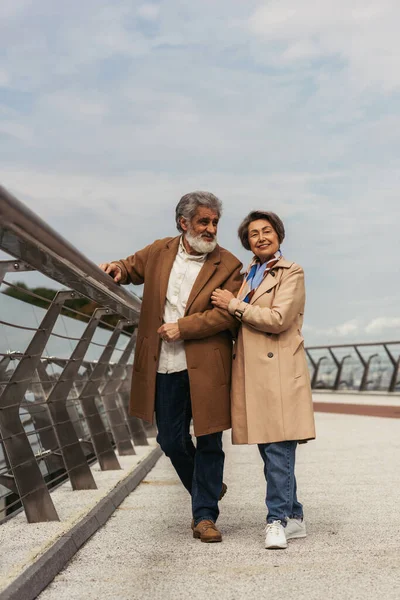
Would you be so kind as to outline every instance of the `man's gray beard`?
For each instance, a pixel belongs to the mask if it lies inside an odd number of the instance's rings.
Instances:
[[[186,240],[193,250],[202,254],[208,254],[212,252],[215,248],[217,244],[217,239],[218,238],[214,237],[213,241],[207,241],[199,235],[194,235],[189,229],[185,234]]]

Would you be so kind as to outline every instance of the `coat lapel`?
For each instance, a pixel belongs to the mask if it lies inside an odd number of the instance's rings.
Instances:
[[[190,308],[196,298],[216,271],[217,266],[220,262],[220,253],[218,245],[211,254],[209,254],[195,281],[188,299],[186,308],[185,315],[187,315]]]
[[[294,263],[288,261],[282,256],[278,262],[277,262],[258,287],[250,302],[251,305],[261,296],[266,293],[278,284],[280,278],[278,269],[284,268],[288,268]]]
[[[166,247],[161,254],[160,259],[160,305],[164,307],[166,298],[169,279],[170,273],[177,254],[180,240],[180,236],[177,236],[168,242]]]

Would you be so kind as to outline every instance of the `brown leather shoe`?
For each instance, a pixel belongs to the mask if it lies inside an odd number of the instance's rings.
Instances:
[[[227,491],[227,485],[224,483],[222,483],[222,487],[221,492],[219,498],[219,500],[223,500],[222,499],[225,495]]]
[[[227,491],[227,485],[224,483],[222,483],[222,485],[221,492],[219,497],[219,501],[224,497]],[[194,519],[192,519],[191,524],[191,529],[194,530]]]
[[[199,539],[203,542],[207,543],[222,542],[222,536],[220,532],[217,528],[214,522],[210,520],[202,520],[193,529],[193,537]]]

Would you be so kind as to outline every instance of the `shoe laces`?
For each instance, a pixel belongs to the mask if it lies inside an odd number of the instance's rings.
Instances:
[[[282,524],[281,520],[277,520],[270,523],[268,523],[265,528],[265,532],[266,534],[271,533],[277,535],[279,534],[282,526]]]

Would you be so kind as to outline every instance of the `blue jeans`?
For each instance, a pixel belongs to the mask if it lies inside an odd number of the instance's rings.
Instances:
[[[157,440],[166,456],[170,458],[172,464],[185,487],[191,495],[193,516],[196,526],[203,518],[216,522],[219,514],[218,502],[222,487],[224,460],[224,453],[222,447],[222,432],[215,433],[197,437],[196,448],[189,431],[192,414],[189,379],[187,370],[176,373],[166,374],[157,373],[156,382],[156,393],[155,408],[158,431]]]
[[[287,517],[303,519],[303,508],[301,503],[297,499],[297,487],[295,475],[295,454],[297,445],[297,441],[283,441],[281,442],[262,444],[258,444],[259,451],[264,462],[264,472],[267,484],[266,503],[268,511],[267,522],[270,523],[276,520],[280,520],[285,527]]]

